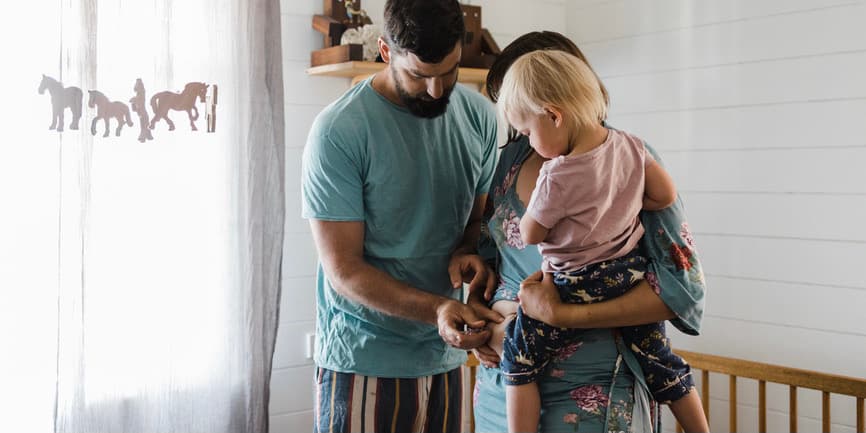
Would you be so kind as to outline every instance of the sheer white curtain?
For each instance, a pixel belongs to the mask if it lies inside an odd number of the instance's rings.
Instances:
[[[268,391],[277,322],[284,212],[283,103],[278,0],[166,0],[144,1],[100,0],[33,0],[9,6],[1,16],[3,102],[0,106],[0,310],[1,345],[10,350],[0,359],[0,387],[0,431],[113,432],[264,432],[267,428]],[[206,104],[196,99],[199,117],[192,132],[186,111],[169,111],[177,129],[169,131],[165,121],[157,122],[150,141],[139,142],[140,120],[134,111],[118,137],[116,119],[110,119],[110,135],[103,137],[105,124],[99,119],[94,136],[90,128],[98,109],[87,107],[90,89],[129,106],[138,78],[143,83],[150,117],[155,115],[149,99],[159,91],[180,92],[188,82],[218,85],[215,132],[206,132]],[[84,110],[77,131],[70,128],[74,115],[66,109],[63,133],[47,129],[53,121],[49,93],[36,93],[43,74],[82,90]]]

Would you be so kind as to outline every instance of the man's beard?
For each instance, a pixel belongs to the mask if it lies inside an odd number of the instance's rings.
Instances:
[[[400,81],[395,74],[394,79],[398,95],[401,101],[410,113],[418,117],[427,118],[435,118],[445,113],[449,102],[449,98],[456,84],[456,82],[447,88],[443,89],[443,95],[437,99],[433,99],[426,91],[417,96],[409,94],[403,87]]]

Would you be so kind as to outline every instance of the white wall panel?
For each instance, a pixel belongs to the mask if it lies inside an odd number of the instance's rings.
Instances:
[[[314,406],[314,365],[275,369],[272,374],[271,381],[271,398],[269,406],[269,412],[271,416],[312,410]],[[305,431],[312,431],[311,426]]]
[[[681,191],[759,192],[841,194],[860,194],[860,197],[851,197],[852,201],[863,200],[866,192],[863,163],[866,159],[866,147],[837,149],[830,151],[819,149],[796,149],[762,150],[735,152],[725,151],[687,152],[671,152],[662,156],[666,165]],[[745,209],[730,209],[731,213]]]
[[[283,277],[283,288],[280,303],[280,323],[302,322],[315,321],[315,276],[297,277]]]
[[[685,335],[675,331],[669,333],[674,349],[681,349],[798,368],[825,371],[831,370],[834,374],[858,377],[866,377],[866,366],[862,361],[866,356],[866,345],[862,344],[863,338],[854,335],[787,327],[783,325],[751,322],[707,316],[703,321],[701,336],[695,337]],[[833,363],[832,368],[828,365],[828,361]]]
[[[866,289],[841,288],[837,287],[817,287],[799,283],[756,280],[709,275],[710,288],[706,313],[715,317],[736,319],[745,321],[771,323],[790,327],[853,334],[866,338],[866,323],[862,319],[863,308],[866,304]],[[767,308],[773,305],[777,308]]]
[[[299,15],[312,17],[312,15],[322,13],[322,0],[280,0],[281,14],[284,15]]]
[[[819,10],[769,16],[697,27],[684,28],[668,32],[648,34],[638,37],[579,44],[603,80],[615,76],[720,65],[819,55],[831,52],[863,51],[866,47],[866,5],[861,3]]]
[[[793,239],[713,235],[701,233],[695,235],[705,273],[713,275],[748,278],[784,282],[799,282],[803,284],[822,286],[837,286],[861,289],[866,289],[866,279],[863,275],[863,262],[866,257],[866,243],[803,240]],[[787,303],[787,299],[778,299],[779,304]],[[821,293],[822,287],[815,287],[816,292]],[[824,303],[822,299],[815,303]]]
[[[303,147],[306,142],[310,128],[315,118],[325,107],[325,105],[290,105],[285,108],[286,128],[286,148],[293,148]]]
[[[302,412],[299,412],[274,416],[271,417],[271,421],[269,426],[269,430],[276,433],[285,432],[307,432],[312,431],[312,428],[314,417],[313,411],[306,411]]]
[[[311,234],[307,233],[286,233],[283,264],[283,275],[286,277],[308,277],[315,276],[317,263],[317,259],[315,245]]]
[[[284,98],[287,105],[311,105],[324,106],[334,101],[347,90],[350,83],[349,78],[313,76],[307,75],[306,71],[309,67],[309,60],[298,61],[283,59],[283,75],[285,83],[285,93]]]
[[[817,148],[866,147],[866,98],[851,100],[837,100],[818,102],[802,102],[756,106],[741,106],[728,108],[625,114],[619,114],[609,119],[614,126],[634,133],[646,140],[666,158],[670,151],[699,150],[736,150],[777,148],[782,149],[804,147]]]
[[[492,32],[506,32],[518,36],[530,31],[545,30],[555,31],[563,33],[566,31],[566,18],[564,6],[560,3],[547,1],[505,0],[492,0],[480,1],[472,1],[472,5],[478,5],[482,7],[482,26]],[[503,43],[497,40],[501,48],[506,47]]]
[[[612,78],[605,80],[611,95],[611,118],[615,119],[620,114],[729,107],[811,101],[843,100],[866,97],[866,80],[861,79],[866,73],[866,53],[842,53],[823,56],[725,66]]]
[[[291,15],[283,14],[281,19],[282,23],[282,36],[283,40],[291,40],[295,43],[283,46],[283,57],[284,61],[292,61],[309,62],[310,58],[310,51],[314,49],[319,49],[323,47],[323,38],[322,34],[314,30],[311,25],[311,20],[309,16],[299,15]]]
[[[866,196],[818,194],[759,194],[686,192],[682,195],[688,214],[690,225],[693,231],[723,235],[736,235],[778,237],[823,240],[853,241],[866,243],[866,214]]]
[[[286,220],[286,234],[299,234],[310,233],[309,221],[302,217],[302,196],[301,173],[303,148],[297,147],[286,147],[286,178],[285,180],[286,204],[285,216]],[[295,245],[286,244],[285,248],[296,249]]]
[[[642,35],[649,33],[696,27],[723,22],[741,20],[774,15],[797,13],[804,11],[818,11],[822,9],[859,3],[855,0],[703,0],[626,0],[605,2],[589,7],[569,7],[569,33],[576,42],[581,43]]]
[[[308,365],[313,365],[312,359],[306,358],[306,334],[315,332],[315,323],[311,321],[307,322],[281,322],[273,360],[273,368],[278,369]],[[308,290],[313,291],[315,286],[310,286]]]

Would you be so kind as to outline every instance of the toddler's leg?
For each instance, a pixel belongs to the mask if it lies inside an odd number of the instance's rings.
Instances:
[[[536,381],[550,360],[550,348],[558,347],[562,339],[568,335],[567,330],[562,330],[526,316],[520,307],[516,316],[508,325],[503,346],[501,367],[506,386],[506,401],[509,432],[537,432],[540,415],[540,397]]]
[[[537,383],[533,382],[528,384],[506,387],[507,419],[508,429],[509,433],[518,433],[537,432],[540,418],[541,401]]]
[[[670,403],[671,410],[675,417],[686,433],[709,433],[709,428],[699,395],[696,388],[691,388],[689,393],[677,400]]]
[[[634,327],[626,327],[621,329],[624,342],[635,355],[644,372],[647,384],[655,400],[661,403],[669,404],[674,415],[686,432],[709,432],[708,426],[698,393],[694,386],[689,365],[680,357],[672,352],[665,331],[664,322]]]

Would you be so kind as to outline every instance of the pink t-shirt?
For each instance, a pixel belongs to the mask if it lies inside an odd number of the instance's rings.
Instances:
[[[543,164],[526,212],[539,223],[550,230],[545,240],[538,246],[543,258],[542,268],[545,272],[574,271],[590,264],[621,257],[636,247],[644,231],[638,217],[643,202],[646,164],[652,160],[640,139],[628,133],[611,129],[605,142],[589,152],[571,156],[559,156]]]

